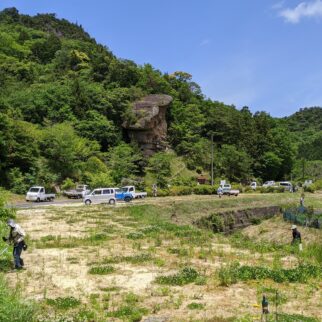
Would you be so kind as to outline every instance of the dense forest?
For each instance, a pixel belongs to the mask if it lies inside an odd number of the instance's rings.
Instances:
[[[194,82],[191,75],[184,71],[175,71],[170,74],[160,72],[149,64],[141,66],[132,61],[117,58],[107,47],[99,44],[78,25],[56,18],[55,14],[39,14],[33,17],[21,14],[14,7],[0,11],[0,186],[22,194],[31,184],[59,185],[69,180],[89,183],[92,187],[105,185],[120,184],[122,180],[144,178],[147,171],[155,172],[160,184],[166,185],[170,160],[168,152],[158,153],[146,161],[135,144],[130,143],[122,129],[122,123],[132,117],[130,104],[148,94],[168,94],[174,98],[168,112],[168,143],[171,151],[183,158],[188,169],[196,173],[209,173],[211,144],[210,137],[213,136],[215,149],[214,169],[216,178],[226,178],[235,182],[247,182],[252,179],[265,180],[302,179],[306,177],[317,178],[322,175],[322,108],[318,107],[302,109],[290,117],[277,119],[264,112],[252,113],[247,106],[239,110],[232,106],[205,98],[199,85]],[[158,178],[163,172],[164,178]],[[188,178],[181,178],[183,182]]]

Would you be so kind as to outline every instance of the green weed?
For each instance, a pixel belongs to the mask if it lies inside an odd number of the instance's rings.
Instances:
[[[98,275],[104,275],[113,273],[115,270],[116,269],[112,266],[93,266],[95,267],[91,267],[88,272],[89,274]]]
[[[193,303],[188,304],[187,307],[188,309],[193,310],[201,310],[205,308],[205,305],[201,303],[191,302]]]
[[[73,297],[57,297],[59,298],[51,299],[47,299],[46,302],[47,304],[52,306],[58,309],[63,310],[67,310],[78,306],[82,303],[79,300]]]
[[[199,275],[199,274],[194,268],[190,267],[185,267],[179,272],[177,274],[164,276],[160,276],[156,278],[155,282],[159,284],[168,285],[176,285],[180,286],[195,282]]]
[[[256,280],[267,279],[271,279],[277,283],[290,282],[298,282],[303,283],[307,282],[311,278],[316,278],[320,276],[322,272],[321,268],[319,267],[307,264],[301,264],[297,267],[292,269],[271,269],[267,267],[255,266],[242,266],[241,267],[239,263],[235,263],[228,266],[221,268],[218,273],[219,278],[221,285],[227,286],[235,283],[238,281]]]

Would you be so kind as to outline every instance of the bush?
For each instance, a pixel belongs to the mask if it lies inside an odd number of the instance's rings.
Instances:
[[[268,187],[260,187],[259,189],[260,193],[281,193],[285,192],[285,191],[284,187],[276,187],[270,186]]]
[[[8,192],[0,188],[0,219],[1,221],[5,221],[9,218],[15,218],[15,210],[11,208],[6,208],[6,205],[8,197]]]
[[[73,180],[69,178],[66,178],[63,182],[61,186],[62,191],[63,190],[67,190],[71,189],[75,187],[75,184]]]
[[[198,185],[194,187],[193,192],[198,195],[207,195],[216,194],[216,188],[214,186],[208,185]]]
[[[311,185],[314,190],[322,190],[322,179],[318,179],[320,180],[315,181],[313,185]]]
[[[190,195],[192,192],[192,188],[188,186],[174,186],[172,187],[171,187],[169,192],[170,196],[175,196]]]
[[[255,190],[249,186],[246,186],[243,191],[246,193],[250,193],[255,192],[257,191]]]
[[[170,195],[169,192],[169,190],[165,189],[158,189],[157,196],[160,197],[165,197]]]
[[[208,217],[203,217],[199,219],[196,223],[197,226],[201,228],[204,228],[209,229],[216,233],[219,232],[223,232],[225,227],[225,222],[223,217],[215,213],[213,214],[212,214]]]
[[[314,185],[310,185],[308,186],[304,186],[304,192],[313,193],[315,192],[315,186]]]

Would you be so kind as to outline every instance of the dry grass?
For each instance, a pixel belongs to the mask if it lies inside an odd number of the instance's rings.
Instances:
[[[253,317],[255,322],[260,316],[260,299],[263,289],[277,289],[285,298],[279,309],[287,313],[295,313],[320,318],[322,309],[322,280],[313,280],[306,284],[297,283],[293,284],[277,283],[269,280],[238,283],[227,287],[221,287],[216,271],[222,266],[235,261],[249,265],[279,265],[286,268],[298,264],[297,254],[278,252],[261,253],[248,248],[233,247],[229,237],[214,235],[207,232],[175,225],[176,224],[189,224],[198,216],[217,210],[291,203],[297,200],[297,195],[277,195],[246,195],[236,198],[231,197],[220,200],[214,197],[195,196],[141,200],[137,205],[130,205],[113,208],[96,206],[92,207],[77,206],[69,207],[45,207],[40,209],[22,210],[18,211],[18,221],[29,234],[30,246],[29,251],[24,254],[27,270],[18,274],[8,274],[7,277],[13,285],[18,283],[26,297],[42,301],[47,298],[52,299],[72,296],[81,301],[81,306],[63,313],[67,315],[79,314],[80,310],[86,311],[96,321],[106,320],[106,311],[116,320],[129,320],[136,315],[155,315],[168,317],[170,321],[213,321],[227,318]],[[290,242],[289,224],[285,223],[279,218],[273,218],[258,225],[246,228],[243,233],[255,242],[277,243],[282,245]],[[175,274],[183,268],[188,266],[194,268],[203,278],[182,286],[170,285],[161,285],[155,282],[158,276]],[[305,242],[313,242],[322,234],[313,229],[301,229]],[[108,274],[89,274],[90,269],[99,265],[107,265],[114,268]],[[313,195],[306,200],[318,205],[322,202]],[[54,309],[44,302],[44,311],[50,315]],[[175,222],[170,218],[173,213],[177,214]],[[137,240],[129,236],[138,236]],[[74,242],[73,247],[66,246]]]

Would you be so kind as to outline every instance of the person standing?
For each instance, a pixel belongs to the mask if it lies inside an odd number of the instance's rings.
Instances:
[[[300,252],[301,251],[303,250],[301,238],[301,233],[297,230],[297,226],[296,225],[292,225],[291,229],[292,231],[292,236],[293,238],[291,244],[293,245],[297,245],[298,243],[299,247]]]
[[[300,200],[300,206],[303,207],[304,207],[304,194],[302,194]]]
[[[3,240],[14,246],[13,250],[14,266],[17,270],[23,269],[24,263],[22,257],[21,259],[21,255],[23,248],[25,251],[27,247],[24,240],[25,234],[24,230],[18,224],[17,225],[13,219],[8,219],[7,224],[10,229],[10,232],[8,237],[3,237]]]
[[[157,185],[155,182],[152,186],[152,193],[153,197],[157,197]]]
[[[217,194],[219,197],[220,198],[221,198],[223,194],[223,190],[221,186],[219,186],[217,190]]]
[[[267,316],[269,313],[268,305],[269,305],[268,301],[265,294],[263,294],[262,303],[262,316],[261,320],[262,322],[264,317],[265,319],[266,322],[267,320]]]

